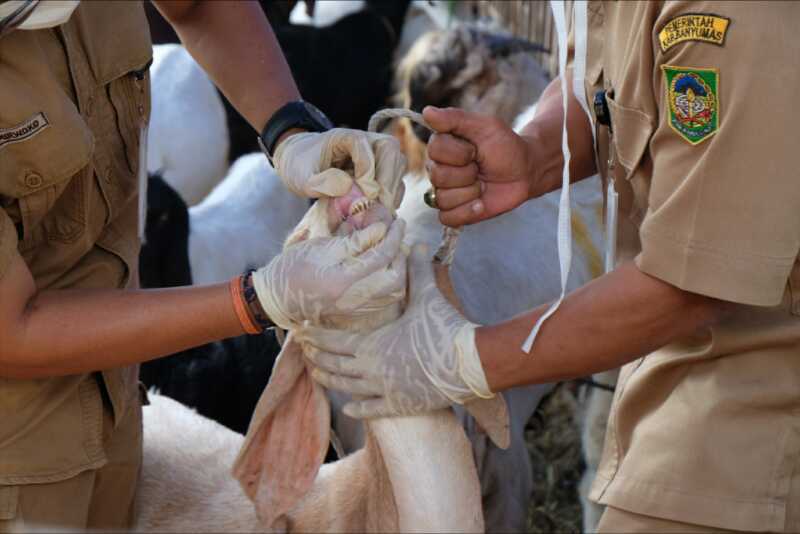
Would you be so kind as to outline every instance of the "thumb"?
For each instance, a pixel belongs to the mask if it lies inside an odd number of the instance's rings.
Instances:
[[[428,106],[423,109],[423,117],[434,130],[439,133],[449,133],[472,142],[480,138],[483,131],[486,127],[486,117],[457,108],[437,108],[432,106]]]
[[[312,198],[327,197],[338,197],[346,195],[351,189],[353,182],[352,177],[345,171],[335,168],[330,168],[320,173],[310,176],[305,184],[303,193],[307,196]]]
[[[422,295],[430,285],[435,285],[435,277],[433,267],[431,254],[427,245],[422,244],[418,244],[413,247],[410,258],[408,271],[410,286],[409,293],[410,307],[418,303]]]
[[[382,241],[386,235],[389,228],[385,223],[378,221],[362,229],[354,231],[352,234],[342,237],[343,252],[346,257],[354,258],[359,256]]]

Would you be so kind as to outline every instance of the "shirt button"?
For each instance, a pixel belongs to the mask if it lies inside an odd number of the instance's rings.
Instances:
[[[107,167],[103,175],[105,182],[110,184],[112,181],[112,171],[111,167]]]
[[[36,173],[30,173],[26,175],[24,181],[26,186],[32,189],[37,188],[41,186],[43,181],[41,176]]]

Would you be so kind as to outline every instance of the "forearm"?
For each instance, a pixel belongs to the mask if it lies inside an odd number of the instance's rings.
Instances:
[[[728,304],[699,295],[686,292],[641,272],[630,262],[588,284],[565,298],[558,311],[543,324],[530,354],[524,353],[520,347],[538,318],[546,311],[548,304],[499,325],[479,328],[475,338],[489,386],[494,391],[525,384],[550,382],[578,377],[618,367],[716,321]]]
[[[301,98],[282,52],[266,17],[257,2],[236,0],[192,1],[162,1],[153,2],[174,27],[185,47],[211,77],[215,83],[237,109],[258,132],[262,129],[271,115],[284,104]]]
[[[560,188],[562,184],[563,157],[562,152],[563,108],[560,78],[556,78],[548,86],[540,97],[534,119],[522,129],[521,134],[529,146],[531,171],[529,175],[533,177],[531,184],[530,197],[534,198]],[[570,89],[567,121],[568,137],[571,155],[570,176],[573,183],[596,173],[592,134],[590,122]]]
[[[62,290],[46,291],[36,294],[31,277],[23,276],[16,287],[2,294],[7,299],[0,320],[0,378],[36,378],[96,371],[145,361],[215,340],[242,334],[243,330],[234,310],[227,284],[202,287],[131,291],[117,290]],[[16,306],[8,305],[15,300]]]

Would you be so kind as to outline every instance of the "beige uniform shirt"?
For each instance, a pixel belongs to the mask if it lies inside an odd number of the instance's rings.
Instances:
[[[145,69],[152,55],[148,26],[140,2],[93,1],[82,2],[67,23],[57,28],[33,31],[17,30],[0,39],[0,279],[6,274],[12,255],[19,251],[33,274],[38,290],[69,288],[123,288],[135,281],[139,245],[137,235],[137,185],[140,133],[149,113],[149,82]],[[102,446],[102,399],[97,380],[88,374],[33,380],[0,379],[0,490],[14,485],[54,482],[103,465],[107,459]],[[102,375],[117,425],[130,405],[138,406],[136,367],[103,371]]]
[[[800,304],[800,269],[796,260],[800,249],[800,114],[797,96],[800,89],[800,38],[797,34],[800,3],[692,2],[595,2],[589,4],[589,50],[587,58],[587,94],[591,100],[597,88],[607,89],[613,132],[599,126],[598,157],[604,176],[614,178],[621,202],[619,237],[620,261],[633,258],[642,271],[683,289],[740,304],[721,324],[669,345],[622,368],[609,421],[603,457],[590,497],[604,504],[650,516],[729,529],[800,531]]]

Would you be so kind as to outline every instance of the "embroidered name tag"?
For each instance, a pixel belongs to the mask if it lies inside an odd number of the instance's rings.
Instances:
[[[717,132],[719,126],[718,69],[710,69],[688,68],[675,66],[663,65],[662,69],[665,75],[666,96],[669,107],[669,119],[671,128],[692,145],[697,145]]]
[[[700,41],[712,43],[720,46],[723,44],[730,21],[728,18],[707,14],[686,14],[671,19],[659,33],[659,40],[662,51],[664,52],[674,45],[686,41]]]
[[[6,145],[23,141],[33,137],[45,129],[50,125],[44,113],[40,112],[19,125],[4,129],[0,129],[0,148]]]

